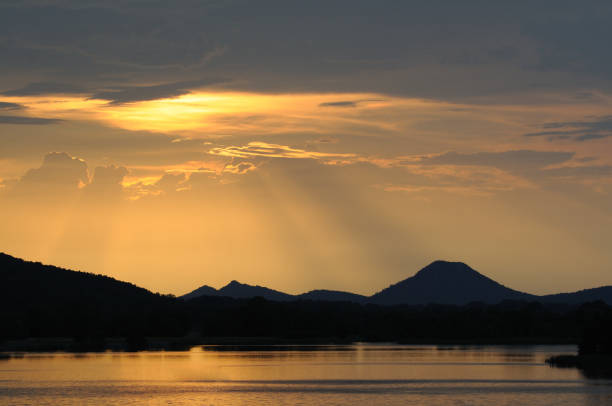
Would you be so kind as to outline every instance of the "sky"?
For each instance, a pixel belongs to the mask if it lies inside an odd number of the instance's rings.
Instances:
[[[4,0],[0,10],[0,251],[22,258],[115,277],[161,293],[183,294],[205,284],[219,288],[233,279],[293,293],[325,288],[370,295],[412,274],[436,259],[464,262],[506,286],[540,295],[612,284],[612,55],[610,51],[612,4],[608,1],[376,1],[272,1]]]

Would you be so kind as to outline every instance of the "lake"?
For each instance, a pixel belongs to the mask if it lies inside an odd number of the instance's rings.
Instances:
[[[612,380],[586,378],[578,370],[551,368],[543,362],[551,354],[576,353],[574,346],[462,346],[458,347],[356,344],[347,346],[249,347],[205,346],[182,352],[96,353],[79,354],[63,353],[19,353],[0,360],[0,405],[17,405],[288,405],[530,405],[612,405]]]

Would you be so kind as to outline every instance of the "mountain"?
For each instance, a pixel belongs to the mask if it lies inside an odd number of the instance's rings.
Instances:
[[[483,275],[461,262],[435,261],[412,276],[369,297],[341,291],[315,290],[298,295],[292,295],[260,286],[254,286],[233,281],[219,290],[205,285],[181,297],[184,301],[203,296],[222,296],[236,298],[248,298],[260,296],[273,301],[286,301],[303,300],[337,302],[371,303],[383,305],[405,304],[414,305],[431,303],[460,305],[478,301],[491,304],[506,300],[537,301],[548,303],[578,304],[600,300],[612,305],[612,286],[608,286],[567,293],[539,296],[517,291],[506,287]],[[88,303],[96,306],[120,308],[131,308],[135,306],[151,307],[165,303],[169,298],[129,283],[120,281],[107,276],[69,270],[34,262],[29,262],[0,252],[0,284],[2,291],[0,306],[23,306],[33,303],[51,303],[64,306],[81,303]]]
[[[413,276],[369,298],[344,292],[320,290],[294,296],[259,286],[250,286],[234,281],[219,290],[205,286],[197,290],[207,294],[191,300],[182,300],[166,295],[157,294],[131,284],[100,275],[74,271],[26,261],[0,253],[0,351],[85,351],[187,348],[204,343],[338,343],[358,341],[432,342],[497,343],[521,342],[574,343],[591,327],[583,322],[591,320],[596,326],[612,318],[612,307],[602,303],[590,303],[579,306],[555,305],[535,305],[526,301],[514,301],[497,304],[453,308],[445,306],[419,307],[364,306],[350,302],[415,303],[419,301],[455,303],[477,300],[493,302],[503,299],[530,298],[535,297],[505,288],[461,263],[435,262]],[[567,294],[551,295],[548,300],[575,301],[599,299],[612,291],[612,286]],[[254,296],[262,296],[271,300],[249,300]]]
[[[294,296],[257,285],[255,286],[240,283],[234,280],[227,285],[217,291],[217,295],[223,296],[227,296],[235,298],[241,298],[262,297],[269,300],[280,301],[286,301],[293,300]]]
[[[170,296],[153,293],[143,288],[105,276],[64,269],[35,262],[29,262],[0,253],[0,343],[8,339],[19,339],[31,337],[73,337],[75,342],[62,344],[30,343],[24,349],[47,350],[70,349],[77,350],[99,350],[107,348],[102,337],[126,337],[126,344],[122,347],[134,349],[142,347],[142,340],[134,337],[143,337],[147,335],[166,336],[184,335],[191,323],[181,318],[176,304],[180,302]]]
[[[336,301],[380,304],[384,305],[407,304],[412,305],[433,303],[442,304],[455,304],[459,305],[477,301],[488,303],[498,303],[504,300],[523,300],[527,301],[538,300],[537,296],[510,289],[477,272],[464,263],[458,262],[435,261],[412,276],[369,297],[341,291],[323,290],[315,290],[299,295],[291,295],[259,286],[252,286],[233,281],[222,289],[216,290],[207,286],[202,287],[181,297],[186,300],[200,296],[227,296],[235,298],[244,298],[260,296],[270,300],[284,301],[293,300]]]
[[[219,295],[218,290],[214,288],[207,285],[204,285],[200,287],[185,295],[181,296],[182,299],[187,300],[203,296],[217,296]]]
[[[318,301],[363,303],[367,300],[366,296],[341,291],[325,290],[314,290],[298,295],[292,295],[257,285],[255,286],[240,283],[234,280],[222,288],[218,290],[209,286],[205,285],[191,292],[180,297],[182,300],[188,300],[203,296],[222,296],[236,298],[243,298],[262,297],[268,300],[281,301],[306,300]]]
[[[367,301],[368,297],[361,295],[341,291],[323,290],[313,290],[306,293],[302,294],[296,296],[296,298],[302,300],[325,301],[348,302],[363,303]]]
[[[549,303],[582,304],[580,303],[591,302],[600,300],[612,305],[612,286],[605,286],[596,288],[581,290],[576,292],[555,294],[550,295],[540,296],[539,300]]]
[[[434,303],[438,304],[463,305],[472,302],[479,302],[494,304],[507,300],[522,301],[537,301],[549,303],[579,304],[599,300],[612,304],[612,286],[601,287],[574,292],[540,296],[518,291],[504,286],[476,271],[464,263],[443,261],[438,260],[418,271],[415,275],[397,283],[369,297],[342,291],[322,290],[314,290],[298,295],[292,295],[263,287],[247,285],[234,281],[218,290],[205,285],[181,297],[182,299],[187,300],[202,296],[226,296],[234,298],[247,298],[260,296],[270,300],[280,301],[303,300],[339,302],[370,303],[382,305],[420,305]]]
[[[373,295],[369,299],[372,303],[385,305],[406,304],[412,305],[433,303],[461,305],[471,302],[498,303],[504,300],[537,300],[536,296],[510,289],[479,273],[465,264],[460,262],[435,261],[418,272],[413,276],[395,284]]]
[[[36,262],[25,261],[0,252],[0,286],[2,286],[2,295],[0,295],[0,303],[5,302],[13,305],[22,303],[27,304],[33,301],[44,302],[66,303],[84,301],[89,303],[98,302],[106,304],[129,305],[150,303],[164,297],[127,282],[123,282],[107,276],[69,270]]]

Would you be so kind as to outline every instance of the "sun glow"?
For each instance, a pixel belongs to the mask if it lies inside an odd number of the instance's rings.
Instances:
[[[308,131],[318,133],[325,133],[340,126],[361,124],[385,126],[370,119],[361,117],[364,110],[385,108],[399,101],[373,94],[266,94],[235,92],[193,92],[177,97],[119,104],[108,103],[107,101],[78,96],[12,97],[5,100],[25,106],[25,114],[36,117],[93,121],[128,130],[173,133],[188,136],[216,136],[250,134],[254,132],[272,134],[290,131]]]
[[[366,93],[289,93],[281,94],[223,91],[204,91],[195,89],[188,93],[177,97],[134,102],[115,103],[85,95],[57,95],[18,97],[4,97],[3,101],[22,106],[13,113],[26,117],[87,123],[133,131],[159,133],[173,137],[175,142],[198,139],[217,140],[244,137],[244,142],[233,141],[207,149],[211,154],[228,157],[267,156],[322,158],[321,153],[333,153],[326,158],[346,159],[352,157],[352,151],[334,147],[317,147],[310,153],[285,150],[274,155],[269,147],[262,154],[251,141],[267,142],[265,136],[285,137],[282,146],[305,148],[304,144],[293,144],[285,138],[304,134],[311,140],[323,137],[335,140],[348,134],[352,137],[393,137],[410,142],[413,153],[447,150],[483,150],[482,138],[478,134],[486,133],[495,138],[495,144],[486,146],[486,150],[512,150],[526,148],[537,150],[551,149],[547,137],[524,137],[523,135],[540,131],[542,122],[580,121],[588,106],[593,116],[609,116],[609,106],[603,105],[502,105],[462,104],[431,100]],[[574,142],[573,147],[578,156],[601,155],[597,144]],[[275,140],[268,143],[272,146],[282,144]],[[382,158],[370,155],[369,160]],[[610,162],[608,157],[600,162]]]

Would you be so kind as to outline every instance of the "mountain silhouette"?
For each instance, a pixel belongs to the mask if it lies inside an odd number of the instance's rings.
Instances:
[[[349,302],[362,303],[367,301],[368,297],[361,295],[341,291],[325,290],[313,290],[306,293],[295,296],[296,299],[304,300],[323,301]]]
[[[341,343],[357,341],[391,341],[405,343],[575,343],[595,328],[612,320],[612,307],[594,299],[611,302],[612,286],[573,293],[537,297],[508,289],[460,263],[436,261],[412,277],[387,288],[369,298],[340,291],[316,290],[300,295],[290,295],[260,286],[252,286],[233,281],[219,290],[206,286],[196,289],[197,297],[187,300],[159,294],[106,276],[74,271],[27,261],[0,254],[0,351],[84,351],[162,349],[183,349],[204,343]],[[462,303],[475,301],[465,306],[441,306],[435,303]],[[588,345],[600,346],[598,340]],[[577,305],[583,299],[591,302]]]
[[[432,303],[438,304],[461,305],[473,302],[493,304],[507,300],[522,301],[538,301],[544,303],[578,304],[600,300],[612,305],[612,285],[573,292],[539,296],[510,289],[483,275],[461,262],[436,261],[418,271],[415,275],[388,287],[369,297],[347,292],[328,290],[313,290],[296,296],[261,286],[244,284],[234,280],[219,290],[205,285],[181,297],[185,301],[207,296],[229,297],[239,299],[262,297],[271,301],[305,301],[371,303],[381,305],[424,305]],[[0,302],[7,306],[23,306],[33,300],[37,302],[72,303],[84,302],[117,307],[149,306],[166,302],[169,295],[161,295],[129,283],[120,281],[107,276],[69,270],[36,262],[28,262],[0,252],[0,283],[4,293],[0,297]]]
[[[183,298],[181,299],[188,300],[202,296],[218,296],[218,291],[214,288],[207,285],[204,285],[200,287],[189,293],[180,297]]]
[[[405,304],[414,305],[434,303],[460,305],[472,302],[497,303],[506,300],[538,300],[537,296],[510,289],[479,273],[463,263],[459,262],[435,261],[418,272],[413,276],[395,284],[369,297],[348,292],[327,290],[314,290],[298,295],[291,295],[259,286],[252,286],[233,281],[222,289],[216,290],[205,285],[181,297],[186,300],[205,295],[212,296],[227,296],[235,298],[244,298],[260,296],[270,300],[288,301],[292,300],[335,301],[389,305]],[[557,301],[561,301],[567,296],[560,296]]]
[[[130,283],[117,280],[107,276],[65,269],[36,262],[25,261],[0,252],[0,285],[3,289],[0,301],[12,304],[27,304],[34,300],[41,302],[57,302],[68,303],[81,301],[90,303],[99,302],[109,306],[114,305],[123,305],[127,306],[148,304],[164,297]]]
[[[203,296],[222,296],[236,298],[243,298],[262,297],[268,300],[281,301],[304,300],[320,301],[339,302],[349,302],[362,303],[367,301],[367,297],[357,294],[339,291],[327,290],[314,290],[298,295],[292,295],[264,287],[245,284],[240,283],[234,280],[222,288],[218,290],[207,285],[204,285],[185,295],[181,296],[181,299],[188,300]]]
[[[536,301],[547,303],[577,304],[599,300],[612,304],[612,286],[601,287],[573,292],[539,296],[511,289],[481,274],[464,263],[438,260],[433,262],[419,271],[415,275],[388,287],[369,297],[348,292],[327,290],[313,290],[296,296],[263,287],[247,285],[234,281],[218,291],[206,285],[180,297],[186,301],[201,296],[226,296],[236,298],[247,298],[260,296],[270,300],[284,301],[295,300],[366,303],[385,305],[424,305],[433,303],[437,304],[462,305],[472,302],[481,302],[489,304],[499,303],[506,300],[521,301]]]
[[[255,286],[240,283],[234,280],[227,285],[220,289],[219,289],[217,294],[220,296],[226,296],[236,298],[241,298],[262,297],[268,300],[281,301],[293,300],[293,296],[288,294],[257,285]]]
[[[387,305],[406,304],[412,305],[434,303],[459,305],[471,302],[498,303],[504,300],[534,300],[536,296],[510,289],[479,273],[465,264],[460,262],[435,261],[418,272],[413,276],[386,288],[370,297],[372,303]]]
[[[555,294],[540,296],[539,300],[550,303],[579,304],[601,300],[610,304],[612,304],[612,286],[605,286],[596,288],[581,290],[576,292]]]

